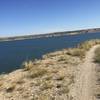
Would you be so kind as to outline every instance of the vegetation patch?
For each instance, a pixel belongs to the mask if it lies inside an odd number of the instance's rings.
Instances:
[[[9,93],[9,92],[13,92],[16,86],[16,84],[12,84],[10,85],[6,88],[6,92]]]
[[[40,77],[44,75],[48,72],[46,69],[37,67],[38,68],[34,68],[29,71],[29,77],[31,78],[35,78]]]
[[[34,64],[33,65],[33,61],[26,61],[24,62],[23,62],[22,66],[23,66],[25,71],[27,71],[31,69],[32,69]]]
[[[85,51],[83,49],[77,48],[73,48],[75,49],[69,49],[69,52],[66,54],[73,56],[77,56],[83,58],[85,54]]]
[[[100,44],[100,40],[98,39],[93,39],[95,40],[85,41],[84,43],[80,43],[79,46],[78,44],[76,48],[69,48],[67,54],[71,56],[75,56],[79,57],[83,59],[84,58],[86,53],[91,47],[95,45]]]
[[[99,63],[100,63],[100,47],[96,49],[95,52],[94,62]]]

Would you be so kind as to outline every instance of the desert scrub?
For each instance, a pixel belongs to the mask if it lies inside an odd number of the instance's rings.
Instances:
[[[47,75],[43,78],[46,80],[47,80],[47,81],[52,79],[52,73],[51,75],[49,74],[45,74]]]
[[[83,49],[86,51],[88,50],[93,46],[97,44],[100,44],[100,39],[96,39],[92,40],[86,41],[85,42],[78,45],[78,48]]]
[[[65,76],[60,74],[55,74],[57,75],[53,76],[53,80],[60,81],[64,80]]]
[[[61,89],[61,94],[68,94],[70,91],[71,90],[67,87],[69,86],[63,86]]]
[[[26,82],[22,79],[23,80],[18,80],[17,79],[16,84],[22,84]]]
[[[25,63],[24,61],[22,65],[25,71],[32,69],[34,65],[32,61],[25,61]]]
[[[58,56],[57,60],[60,64],[61,62],[64,63],[68,63],[70,58],[70,56],[65,54],[61,54],[63,55]]]
[[[72,48],[74,49],[69,49],[68,53],[66,54],[73,56],[77,56],[83,58],[85,54],[85,51],[83,49],[77,48]]]
[[[35,78],[40,77],[46,74],[47,73],[49,72],[47,70],[43,68],[38,67],[34,68],[36,67],[32,68],[33,69],[29,70],[29,74],[27,75],[31,78]]]
[[[64,57],[60,57],[58,60],[58,62],[63,61],[65,61],[65,58]]]
[[[55,97],[54,97],[48,93],[44,94],[45,93],[41,93],[38,97],[39,98],[35,100],[55,100]]]
[[[16,85],[17,84],[14,83],[10,84],[8,87],[7,85],[6,92],[13,92],[16,87]]]
[[[4,82],[2,81],[0,81],[0,89],[2,87]]]
[[[45,81],[42,81],[40,88],[42,91],[53,88],[54,87],[54,83],[50,80],[49,81],[43,80]]]
[[[95,52],[94,62],[99,63],[100,63],[100,47],[96,49]]]
[[[69,78],[70,79],[68,83],[68,85],[70,85],[74,83],[75,83],[75,79],[74,75],[70,75]]]
[[[84,43],[80,43],[79,46],[78,44],[76,48],[69,48],[67,54],[73,56],[77,56],[81,58],[84,58],[86,53],[91,47],[95,45],[100,44],[100,40],[98,39],[94,39],[96,40],[85,41]]]

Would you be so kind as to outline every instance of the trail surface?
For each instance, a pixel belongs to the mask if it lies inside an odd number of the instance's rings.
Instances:
[[[87,52],[86,57],[84,63],[78,66],[79,70],[78,68],[78,71],[76,79],[75,88],[74,94],[75,92],[74,100],[96,100],[95,95],[94,97],[94,92],[95,86],[96,76],[95,78],[96,74],[95,76],[96,72],[95,69],[96,65],[97,64],[93,63],[93,59],[95,54],[96,47],[97,49],[100,45],[97,45],[93,47]]]

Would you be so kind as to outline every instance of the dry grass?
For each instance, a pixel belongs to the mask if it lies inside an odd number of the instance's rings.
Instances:
[[[86,51],[88,51],[91,47],[95,45],[100,44],[100,39],[93,39],[95,40],[85,41],[85,42],[78,45],[78,48],[83,49]]]
[[[26,71],[32,69],[34,65],[33,62],[34,61],[25,61],[26,62],[23,62],[22,66],[24,67],[24,71],[25,69]]]
[[[12,84],[6,87],[6,92],[8,93],[9,92],[13,92],[16,87],[16,85],[17,84],[13,83]]]
[[[75,56],[83,58],[85,54],[85,51],[83,49],[77,48],[72,48],[74,49],[69,49],[68,53],[66,54],[73,56]]]
[[[95,54],[94,60],[96,63],[100,63],[100,47],[96,49]]]
[[[51,89],[54,85],[51,80],[47,81],[43,81],[41,84],[40,90],[41,89],[43,91],[49,89]]]
[[[0,81],[0,88],[3,84],[3,81]]]
[[[51,94],[46,93],[48,94],[44,94],[42,93],[38,96],[38,100],[55,100],[55,97],[51,96],[49,95]],[[33,100],[34,100],[34,99],[33,98]]]
[[[46,69],[37,67],[36,68],[32,68],[29,72],[29,77],[32,78],[42,77],[44,75],[48,72]]]
[[[95,40],[86,41],[83,43],[79,44],[76,48],[72,48],[68,49],[67,55],[68,54],[72,56],[77,56],[81,58],[84,58],[86,53],[91,47],[95,45],[100,44],[100,40],[99,39],[95,39]]]

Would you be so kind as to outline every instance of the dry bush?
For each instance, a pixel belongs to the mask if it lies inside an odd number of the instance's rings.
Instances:
[[[100,47],[96,49],[95,52],[94,62],[99,63],[100,63]]]
[[[32,61],[27,61],[23,63],[22,66],[23,66],[25,71],[32,69],[34,65]]]
[[[78,45],[78,48],[84,49],[86,52],[88,50],[93,46],[97,44],[100,44],[100,39],[93,39],[95,40],[85,41],[85,42]]]
[[[73,56],[77,56],[81,58],[84,58],[86,53],[91,47],[95,45],[100,44],[100,40],[98,39],[94,39],[96,40],[85,41],[85,42],[78,45],[77,48],[72,48],[68,49],[68,50],[67,54]]]
[[[51,82],[53,81],[48,80],[50,81],[43,81],[41,84],[40,90],[41,89],[43,91],[49,89],[50,89],[55,85]]]
[[[55,100],[55,97],[52,96],[48,93],[45,94],[41,93],[40,95],[39,93],[38,100]]]
[[[85,51],[82,49],[76,48],[72,48],[74,49],[69,49],[68,53],[66,54],[73,56],[84,57]]]
[[[29,72],[29,77],[33,78],[40,77],[46,74],[47,73],[49,72],[45,69],[43,68],[35,67],[37,68],[32,68]]]
[[[16,87],[16,85],[17,84],[14,83],[10,84],[8,87],[7,85],[6,92],[13,92]]]

